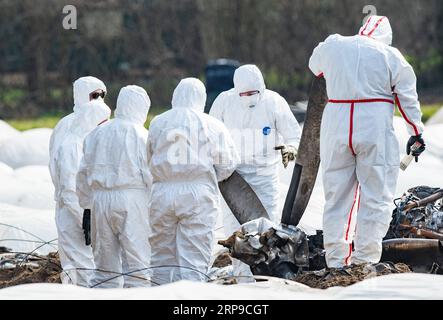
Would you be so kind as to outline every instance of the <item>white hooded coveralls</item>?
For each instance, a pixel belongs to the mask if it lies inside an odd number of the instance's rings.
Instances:
[[[103,83],[96,78],[86,77],[77,80],[74,84],[74,112],[65,118],[57,126],[51,137],[50,144],[50,159],[49,168],[55,188],[56,214],[56,223],[58,234],[58,251],[63,269],[62,279],[63,283],[71,283],[83,286],[89,286],[92,273],[95,268],[91,247],[85,245],[85,240],[82,228],[83,209],[80,207],[78,198],[76,194],[76,178],[83,152],[83,141],[86,135],[101,123],[110,117],[111,111],[102,100],[89,101],[89,94],[98,89],[107,90]]]
[[[77,190],[82,208],[91,210],[91,239],[96,267],[96,271],[92,282],[93,286],[101,288],[113,288],[150,286],[149,271],[150,258],[148,209],[151,178],[147,164],[146,144],[148,137],[148,131],[144,128],[151,102],[145,90],[137,86],[128,86],[121,89],[118,98],[114,119],[96,129],[84,141],[84,155],[77,178]],[[122,273],[129,273],[124,277],[118,275]]]
[[[281,161],[281,153],[273,149],[277,146],[283,144],[291,145],[297,148],[300,142],[301,132],[300,126],[292,113],[286,100],[277,93],[266,89],[262,73],[256,65],[244,65],[236,70],[234,76],[234,88],[219,95],[213,103],[210,114],[224,123],[229,130],[236,144],[237,150],[241,158],[241,163],[237,169],[238,173],[245,179],[255,192],[267,211],[270,218],[273,222],[278,223],[281,215],[281,209],[278,205],[279,197],[279,165]],[[231,212],[224,214],[224,222],[225,232],[228,237],[241,226]],[[252,275],[247,265],[234,260],[234,275],[245,277]],[[240,97],[241,92],[260,91],[258,95],[247,97]]]
[[[316,76],[325,76],[329,101],[324,111],[321,129],[321,158],[326,204],[324,210],[324,241],[328,267],[341,267],[351,264],[380,262],[382,248],[382,240],[388,230],[391,218],[390,206],[395,192],[399,169],[399,146],[393,129],[394,102],[406,121],[409,133],[414,136],[422,133],[424,127],[421,121],[421,113],[416,88],[416,77],[412,68],[398,50],[390,46],[392,41],[392,30],[387,17],[371,16],[356,36],[344,37],[336,34],[329,37],[315,49],[310,59],[309,67]]]
[[[172,109],[158,116],[151,122],[148,143],[148,161],[153,180],[150,209],[150,218],[152,233],[150,239],[152,251],[153,282],[161,284],[182,280],[205,281],[209,266],[214,239],[214,228],[220,209],[218,182],[227,179],[233,172],[238,162],[238,157],[230,134],[222,123],[203,112],[206,99],[206,92],[203,83],[197,79],[189,78],[181,81],[173,93]]]

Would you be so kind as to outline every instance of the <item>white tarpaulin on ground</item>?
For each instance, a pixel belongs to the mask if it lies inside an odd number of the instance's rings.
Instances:
[[[49,141],[52,133],[52,129],[40,128],[42,129],[34,129],[10,135],[5,138],[0,138],[0,162],[2,162],[13,168],[19,168],[24,166],[37,165],[48,165],[49,161]]]
[[[57,242],[54,241],[47,245],[43,243],[49,242],[57,238],[57,233],[55,225],[54,210],[40,210],[13,206],[8,204],[0,203],[0,245],[11,249],[15,252],[23,252],[28,253],[36,249],[35,253],[45,255],[49,253],[57,251]]]
[[[8,204],[20,207],[35,209],[45,209],[47,210],[55,208],[54,193],[54,188],[50,176],[48,166],[30,166],[24,167],[14,170],[11,168],[0,162],[0,203]]]
[[[270,281],[236,285],[231,286],[182,281],[159,287],[128,289],[110,289],[102,290],[81,288],[69,285],[43,284],[37,284],[18,286],[0,290],[0,300],[15,299],[41,299],[45,300],[60,299],[83,299],[87,300],[102,299],[123,299],[156,300],[168,299],[175,300],[259,300],[263,301],[270,300],[288,300],[335,299],[339,300],[350,299],[383,299],[387,300],[406,299],[443,299],[443,276],[438,276],[418,274],[397,274],[369,279],[346,288],[336,287],[325,290],[313,289],[297,283],[280,279],[270,279]]]
[[[14,136],[17,135],[19,135],[20,132],[14,128],[4,121],[2,120],[0,120],[0,142],[3,140],[9,139]]]
[[[57,238],[57,234],[55,225],[54,212],[55,203],[53,199],[54,188],[52,184],[47,166],[32,166],[24,167],[14,170],[5,164],[0,162],[0,246],[4,246],[18,252],[29,252],[41,246],[43,246],[35,252],[41,254],[46,254],[57,250],[57,242],[52,242],[51,245],[43,245],[43,243]]]
[[[426,123],[426,125],[432,125],[439,124],[443,124],[443,107],[441,107],[439,111],[430,118]]]
[[[428,152],[440,160],[443,161],[443,123],[441,124],[430,125],[426,127],[426,131],[425,135]]]

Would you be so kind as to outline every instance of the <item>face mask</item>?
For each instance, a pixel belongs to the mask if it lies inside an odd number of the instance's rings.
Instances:
[[[247,107],[252,108],[256,106],[259,103],[260,97],[259,93],[251,96],[244,96],[240,97],[241,104]]]
[[[92,130],[105,120],[109,119],[111,112],[110,108],[103,102],[99,100],[94,100],[84,105],[82,109],[81,117],[84,125],[88,130]]]

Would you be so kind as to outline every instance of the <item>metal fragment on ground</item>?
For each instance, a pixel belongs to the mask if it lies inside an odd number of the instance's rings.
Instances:
[[[273,276],[288,279],[293,279],[298,272],[309,267],[309,252],[308,239],[305,233],[297,228],[293,229],[277,226],[265,229],[273,223],[260,219],[244,226],[241,231],[236,232],[229,238],[223,241],[219,241],[219,244],[229,248],[231,256],[249,265],[254,275],[260,275]],[[251,226],[256,227],[255,232],[252,232]]]

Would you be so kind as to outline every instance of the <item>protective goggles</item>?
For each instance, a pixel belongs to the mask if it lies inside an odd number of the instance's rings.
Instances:
[[[255,90],[251,91],[243,92],[239,94],[241,98],[242,97],[247,97],[255,95],[260,93],[260,91],[258,90]]]
[[[100,96],[103,100],[104,99],[106,95],[106,92],[102,90],[98,91],[95,91],[91,93],[90,94],[90,100],[96,100],[100,98]]]

